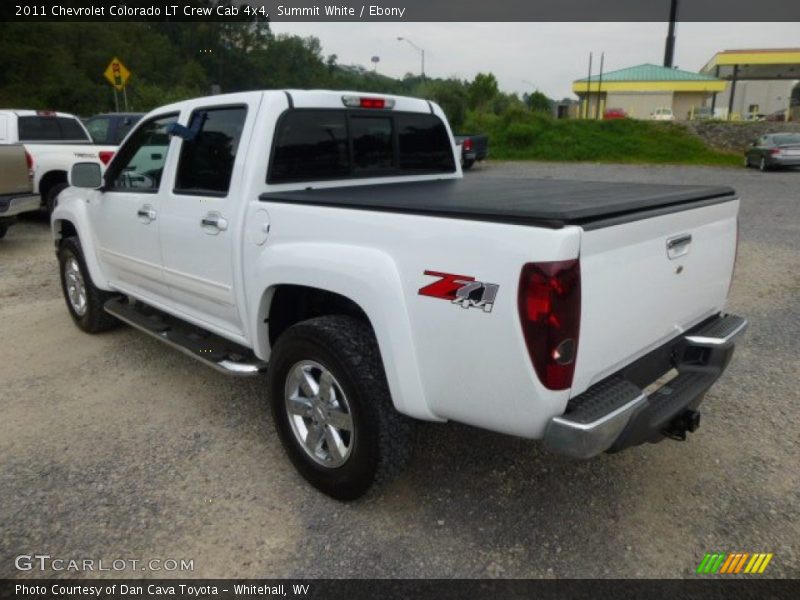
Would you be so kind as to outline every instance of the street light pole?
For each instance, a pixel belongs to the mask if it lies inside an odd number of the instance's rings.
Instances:
[[[405,41],[409,44],[421,54],[421,76],[422,80],[425,80],[425,50],[417,45],[413,42],[407,38],[401,37],[397,37],[397,41]]]

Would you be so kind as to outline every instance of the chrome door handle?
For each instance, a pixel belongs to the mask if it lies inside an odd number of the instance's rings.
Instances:
[[[670,260],[686,255],[689,251],[689,247],[692,241],[692,235],[687,233],[688,234],[680,234],[667,239],[666,244],[667,255]]]
[[[137,211],[137,215],[143,223],[148,224],[156,219],[157,213],[155,209],[150,205],[144,205]]]
[[[222,215],[215,211],[213,211],[204,216],[201,220],[201,226],[208,234],[216,234],[221,231],[225,231],[228,227],[228,222]]]

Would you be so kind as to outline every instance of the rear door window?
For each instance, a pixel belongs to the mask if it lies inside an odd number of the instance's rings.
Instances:
[[[189,129],[197,132],[192,140],[183,140],[179,159],[174,192],[178,194],[223,196],[228,193],[238,146],[243,129],[247,110],[244,106],[195,110],[189,119]]]

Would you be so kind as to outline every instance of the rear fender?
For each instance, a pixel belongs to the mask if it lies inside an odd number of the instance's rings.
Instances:
[[[339,244],[313,243],[290,243],[272,247],[270,251],[261,255],[255,269],[248,276],[248,306],[253,307],[250,329],[253,333],[254,349],[258,357],[268,361],[270,350],[268,328],[265,324],[274,292],[280,284],[300,285],[317,288],[338,294],[355,302],[366,314],[376,335],[392,398],[397,410],[412,417],[429,420],[443,420],[432,413],[425,398],[412,336],[408,310],[405,302],[398,270],[390,256],[375,249]]]

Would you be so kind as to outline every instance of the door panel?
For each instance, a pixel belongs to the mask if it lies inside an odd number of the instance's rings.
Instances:
[[[147,299],[163,300],[170,295],[164,280],[160,244],[160,212],[163,200],[161,181],[171,141],[165,128],[177,120],[177,114],[154,118],[143,123],[120,150],[110,165],[105,177],[106,184],[90,205],[95,234],[98,257],[112,284],[119,289]]]
[[[236,194],[237,188],[232,182],[244,159],[237,154],[249,111],[246,104],[222,107],[193,109],[186,125],[195,137],[181,141],[174,185],[167,195],[161,214],[161,239],[165,280],[179,309],[195,318],[237,335],[243,331],[242,319],[235,300],[234,285],[234,241],[236,237],[234,226],[238,221],[243,199]]]

